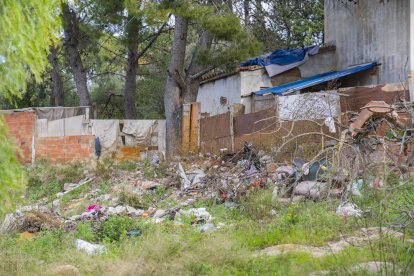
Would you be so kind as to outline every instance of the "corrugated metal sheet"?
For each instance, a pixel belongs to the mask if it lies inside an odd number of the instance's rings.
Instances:
[[[282,95],[288,92],[296,91],[322,83],[332,80],[347,76],[355,73],[373,68],[378,65],[377,62],[373,62],[366,64],[352,67],[345,70],[339,71],[332,71],[324,73],[305,79],[286,84],[274,87],[261,90],[253,93],[257,95],[261,95],[269,93],[277,94],[278,95]]]

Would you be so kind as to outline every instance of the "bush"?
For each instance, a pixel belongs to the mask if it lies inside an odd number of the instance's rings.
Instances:
[[[115,160],[109,155],[105,155],[107,156],[102,156],[97,162],[96,166],[95,171],[96,176],[100,177],[106,180],[110,178],[112,175],[113,170],[115,165]]]
[[[125,160],[121,162],[115,167],[120,170],[131,171],[135,171],[137,168],[137,166],[136,162],[131,161],[127,160]]]
[[[74,233],[74,237],[80,239],[90,242],[94,241],[95,240],[95,236],[94,232],[90,223],[82,223],[78,225]]]
[[[17,199],[19,198],[18,194],[23,190],[26,180],[26,178],[21,169],[19,162],[17,161],[15,148],[10,141],[7,136],[6,131],[6,127],[3,122],[3,118],[0,118],[0,187],[0,219],[3,214],[9,211],[13,208],[16,203]]]
[[[59,192],[63,190],[64,183],[76,183],[81,180],[84,176],[82,164],[78,163],[74,163],[62,165],[52,165],[47,161],[43,160],[38,162],[34,165],[26,168],[27,172],[29,176],[26,194],[27,197],[32,200],[37,200],[41,198],[46,197],[52,196]]]
[[[108,220],[104,222],[98,227],[97,232],[97,236],[100,240],[108,242],[113,242],[121,240],[122,237],[126,237],[127,231],[138,230],[143,229],[139,222],[134,221],[132,218],[123,216],[111,216]]]

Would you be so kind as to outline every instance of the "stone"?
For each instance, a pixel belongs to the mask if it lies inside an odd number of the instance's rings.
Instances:
[[[295,173],[295,168],[291,166],[281,166],[277,168],[275,172],[278,176],[278,179],[284,179],[293,176]]]
[[[277,215],[277,211],[273,209],[271,211],[270,209],[269,215],[272,216]]]
[[[296,195],[300,195],[308,197],[314,200],[317,200],[321,198],[324,193],[327,189],[327,184],[325,183],[314,181],[301,181],[293,190],[293,194]]]
[[[55,199],[52,203],[52,207],[55,208],[60,206],[60,199]]]
[[[75,183],[65,183],[64,186],[64,191],[69,191],[77,187],[79,184]]]
[[[355,204],[351,203],[347,203],[339,205],[336,211],[337,214],[344,217],[358,217],[362,216],[362,212]]]
[[[126,206],[126,211],[129,215],[136,216],[141,216],[144,212],[144,210],[140,209],[136,209],[130,206]]]
[[[142,181],[139,185],[142,189],[146,190],[153,189],[159,187],[163,186],[162,185],[161,183],[148,180],[144,181]]]
[[[84,251],[89,255],[98,254],[102,254],[104,251],[106,246],[97,244],[90,243],[80,239],[78,239],[75,241],[77,249],[80,250]]]
[[[102,195],[95,199],[98,201],[107,201],[111,199],[111,195],[109,194],[106,194]]]
[[[73,221],[80,220],[82,217],[82,215],[74,215],[70,217],[69,220]]]
[[[187,216],[193,216],[195,217],[197,221],[202,220],[206,221],[207,222],[211,220],[212,218],[212,217],[209,212],[206,211],[206,208],[193,208],[186,210],[182,210],[182,208],[179,212],[179,214]]]
[[[159,210],[156,210],[153,216],[155,218],[160,218],[164,217],[167,213],[165,210],[157,209]]]
[[[215,228],[214,224],[210,223],[207,223],[203,225],[199,228],[199,231],[202,233],[208,232],[212,232],[216,230],[216,226]]]
[[[108,207],[107,212],[109,214],[121,214],[125,212],[126,210],[127,209],[123,206],[119,205],[120,206],[112,207]]]

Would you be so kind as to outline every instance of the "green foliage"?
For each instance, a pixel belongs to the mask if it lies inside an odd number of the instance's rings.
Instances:
[[[18,201],[19,195],[23,190],[24,186],[26,182],[26,177],[22,170],[18,161],[16,157],[16,148],[12,144],[8,137],[6,131],[6,127],[3,118],[0,117],[0,187],[0,218],[6,212],[11,210],[15,205]]]
[[[165,177],[167,166],[165,163],[161,163],[158,167],[155,167],[151,165],[149,160],[147,159],[145,159],[142,166],[143,173],[145,177],[160,178]]]
[[[128,205],[133,207],[135,208],[144,209],[148,209],[152,204],[151,198],[146,195],[139,195],[135,193],[131,193],[131,192],[124,189],[120,192],[119,197],[119,202],[124,205]]]
[[[33,75],[36,80],[40,82],[43,71],[48,66],[47,54],[49,50],[49,45],[55,41],[59,31],[60,24],[58,10],[60,4],[60,0],[40,1],[10,0],[2,0],[0,3],[0,28],[2,31],[0,38],[0,92],[5,96],[16,95],[21,91],[26,89],[26,81]]]
[[[115,165],[115,160],[112,156],[108,155],[104,155],[106,156],[101,156],[97,162],[95,169],[95,174],[105,180],[108,180],[112,175],[113,170]]]
[[[80,239],[90,242],[92,242],[95,240],[95,236],[94,232],[90,223],[85,222],[85,223],[78,224],[74,233],[74,237]]]
[[[306,45],[319,44],[323,44],[324,20],[324,5],[323,0],[306,0],[302,1],[292,0],[283,1],[269,0],[264,0],[261,10],[256,10],[251,24],[252,33],[263,43],[267,51],[272,51],[278,48],[291,48],[300,47]],[[262,8],[266,5],[266,9]]]
[[[251,193],[248,198],[242,200],[239,208],[247,215],[253,219],[263,219],[269,217],[269,212],[277,206],[272,200],[272,193],[267,190],[258,190]]]
[[[123,160],[125,161],[121,161],[119,164],[118,163],[116,167],[118,170],[135,171],[137,168],[137,163],[133,161],[127,160]]]
[[[43,161],[39,161],[35,164],[26,168],[27,174],[29,177],[26,192],[27,199],[36,200],[45,197],[55,196],[55,194],[63,190],[64,183],[77,183],[84,177],[83,166],[79,163],[73,163],[61,165],[53,165],[44,160]]]
[[[114,242],[118,241],[122,238],[125,238],[128,231],[136,230],[140,230],[142,227],[140,223],[135,221],[131,217],[117,216],[111,216],[108,220],[104,222],[98,227],[97,232],[97,237],[101,240],[108,242]]]

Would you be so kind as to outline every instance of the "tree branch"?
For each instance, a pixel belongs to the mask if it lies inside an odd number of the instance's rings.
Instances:
[[[150,41],[148,43],[144,49],[139,53],[138,54],[135,62],[137,62],[146,52],[149,49],[159,36],[160,35],[167,24],[168,20],[160,27],[160,28]],[[168,19],[170,17],[169,15]]]

